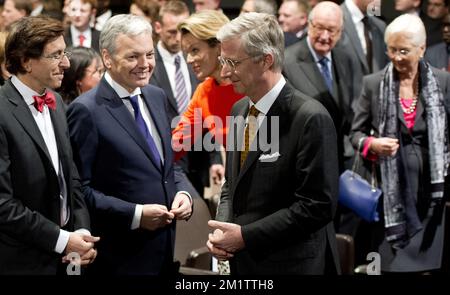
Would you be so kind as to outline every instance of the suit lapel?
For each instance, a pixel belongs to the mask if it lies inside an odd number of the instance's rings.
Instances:
[[[283,130],[282,102],[282,100],[288,96],[290,90],[288,85],[286,84],[269,110],[263,121],[261,126],[264,126],[266,123],[267,129],[265,130],[267,138],[267,143],[271,142],[271,134],[270,134],[272,118],[277,117],[280,119],[279,126],[279,134],[281,137],[281,130]],[[235,186],[237,187],[240,181],[248,171],[252,167],[254,163],[264,151],[259,147],[255,150],[256,139],[252,143],[253,149],[250,150],[238,176]],[[260,129],[258,129],[255,139],[260,136]],[[239,166],[239,157],[237,160]],[[276,152],[275,150],[270,152]],[[237,154],[241,153],[234,153]],[[248,105],[247,108],[248,111]]]
[[[159,112],[156,110],[161,109],[155,102],[156,100],[152,99],[148,93],[143,91],[142,95],[146,104],[153,121],[157,130],[158,134],[160,138],[163,151],[164,163],[165,163],[164,168],[165,173],[168,172],[167,168],[171,166],[166,164],[171,158],[169,156],[171,152],[171,137],[166,135],[171,133],[165,130],[163,124],[164,120],[167,120],[165,112]]]
[[[332,51],[333,59],[333,65],[335,68],[335,72],[336,74],[333,81],[335,81],[338,86],[339,90],[337,90],[337,97],[334,98],[337,103],[342,112],[343,110],[343,115],[348,113],[350,110],[350,95],[347,90],[346,85],[346,72],[345,66],[341,62],[342,60],[337,52]]]
[[[309,49],[307,42],[307,38],[305,38],[300,41],[302,44],[299,51],[298,56],[298,66],[299,70],[303,72],[303,76],[310,82],[309,84],[313,86],[316,90],[316,92],[320,93],[329,92],[322,75]]]
[[[166,71],[163,60],[159,52],[156,47],[155,51],[156,55],[156,61],[158,64],[154,73],[155,78],[158,82],[158,83],[165,92],[168,98],[169,103],[170,105],[176,112],[178,115],[178,106],[171,87],[167,72]]]
[[[248,98],[245,102],[244,106],[238,113],[235,118],[236,122],[236,136],[234,136],[234,143],[233,147],[235,151],[232,153],[233,157],[232,164],[232,179],[237,179],[239,175],[240,169],[240,152],[237,152],[242,149],[244,137],[245,123],[245,118],[248,113],[249,109]],[[234,128],[231,125],[230,128]],[[238,118],[243,118],[241,120]]]
[[[9,100],[14,106],[12,112],[14,116],[17,120],[23,127],[25,132],[27,133],[46,156],[48,161],[51,163],[51,158],[44,140],[27,104],[9,80],[5,82],[3,88],[5,93]]]
[[[104,78],[103,78],[99,86],[99,93],[102,93],[102,98],[105,102],[106,109],[110,112],[112,116],[141,148],[157,169],[160,169],[160,165],[156,163],[152,156],[148,145],[143,136],[140,132],[130,112],[117,94],[106,81]]]
[[[352,46],[357,54],[358,58],[362,64],[364,69],[364,73],[369,73],[369,68],[367,62],[366,56],[364,54],[363,49],[354,24],[352,19],[350,13],[344,3],[340,6],[344,7],[343,12],[344,10],[344,29],[347,34],[348,37]]]

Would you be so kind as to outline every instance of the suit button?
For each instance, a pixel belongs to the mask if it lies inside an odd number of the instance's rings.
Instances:
[[[168,181],[164,181],[164,184],[168,184]]]

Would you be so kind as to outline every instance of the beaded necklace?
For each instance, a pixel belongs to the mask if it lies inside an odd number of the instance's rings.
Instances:
[[[400,104],[402,109],[405,114],[410,114],[414,112],[416,108],[418,100],[418,94],[419,82],[417,77],[416,75],[414,87],[413,91],[414,93],[413,99],[411,105],[407,108],[405,108],[401,102],[400,100]]]

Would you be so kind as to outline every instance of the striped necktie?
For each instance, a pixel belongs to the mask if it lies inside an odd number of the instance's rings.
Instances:
[[[178,110],[179,114],[183,114],[188,104],[188,98],[187,91],[184,78],[182,72],[180,62],[180,57],[178,54],[175,58],[175,65],[176,69],[175,74],[175,89],[176,91],[175,96],[178,108]]]

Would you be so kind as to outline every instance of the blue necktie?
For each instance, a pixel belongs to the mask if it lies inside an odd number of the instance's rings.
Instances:
[[[159,167],[161,167],[161,158],[153,138],[150,133],[140,111],[139,105],[138,102],[138,95],[135,95],[130,97],[130,101],[134,110],[135,120],[136,123],[140,131],[143,135],[150,149],[152,155],[155,161],[155,162],[159,164]]]
[[[332,93],[332,79],[331,74],[328,67],[328,61],[329,61],[327,57],[323,57],[319,62],[321,66],[321,72],[324,79],[326,85],[330,93]]]

